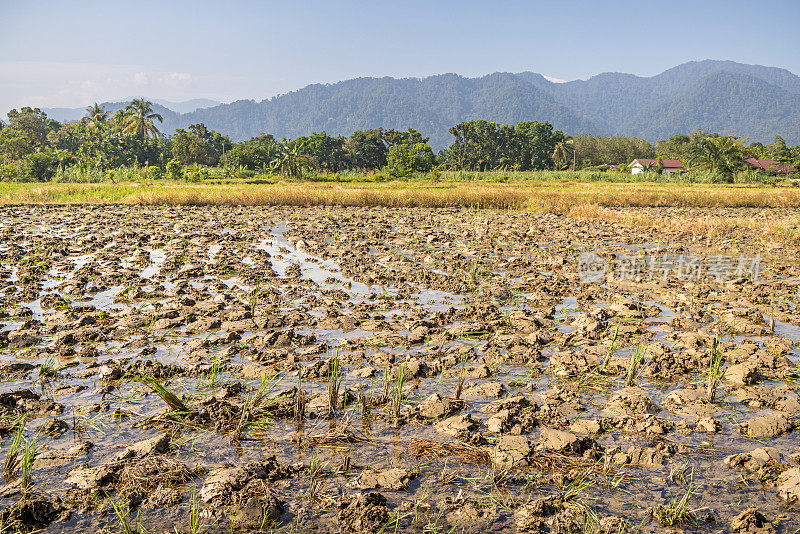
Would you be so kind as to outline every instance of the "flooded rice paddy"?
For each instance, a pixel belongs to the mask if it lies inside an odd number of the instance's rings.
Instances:
[[[800,527],[800,443],[797,439],[800,320],[797,251],[763,247],[751,236],[732,234],[714,240],[602,222],[511,212],[413,209],[73,206],[3,208],[0,226],[0,458],[5,466],[0,493],[0,532],[526,532],[796,532]],[[626,277],[612,268],[598,283],[581,282],[578,258],[591,251],[607,261],[693,253],[704,261],[761,257],[758,279],[726,280],[711,276],[654,276],[646,268]]]

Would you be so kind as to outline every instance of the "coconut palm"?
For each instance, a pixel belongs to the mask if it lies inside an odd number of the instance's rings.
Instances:
[[[95,102],[93,105],[86,108],[87,115],[85,118],[88,128],[100,129],[108,118],[110,113],[102,106]]]
[[[744,162],[744,147],[739,137],[727,135],[718,137],[707,136],[695,143],[691,150],[690,166],[719,172],[726,176],[732,176],[734,172],[741,168]]]
[[[163,123],[163,119],[160,114],[153,112],[152,103],[142,98],[134,99],[126,108],[126,111],[130,113],[125,119],[125,127],[122,133],[133,133],[143,139],[149,135],[156,137],[161,134],[154,124],[154,118]]]
[[[575,151],[574,150],[574,141],[572,137],[567,136],[557,143],[556,143],[555,148],[551,156],[559,169],[562,169],[568,165],[569,160],[574,158]]]

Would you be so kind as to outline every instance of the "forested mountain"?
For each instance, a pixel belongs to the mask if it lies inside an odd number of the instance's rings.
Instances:
[[[220,102],[209,99],[200,98],[179,102],[157,99],[152,101],[155,103],[161,105],[168,109],[177,113],[189,113],[198,109],[202,109],[220,105]]]
[[[516,123],[522,120],[548,121],[566,133],[623,134],[655,140],[677,133],[703,129],[746,136],[751,141],[768,141],[779,134],[792,144],[800,143],[800,78],[784,69],[724,61],[707,60],[682,64],[653,77],[642,77],[619,73],[603,73],[586,80],[554,83],[535,73],[497,73],[478,78],[466,78],[451,73],[422,79],[360,78],[327,85],[317,84],[259,102],[244,100],[180,114],[155,107],[165,117],[162,129],[165,133],[202,121],[208,128],[227,134],[237,141],[266,132],[279,137],[291,137],[324,131],[330,134],[349,134],[356,130],[379,127],[404,129],[410,126],[431,137],[431,146],[442,149],[453,141],[447,129],[463,120],[482,119],[503,123]],[[107,105],[112,112],[122,105]]]
[[[78,120],[87,115],[86,107],[80,108],[45,108],[41,110],[49,116],[47,117],[61,122]],[[160,114],[166,123],[178,122],[180,114],[164,106],[153,101],[152,106],[154,112]],[[101,104],[111,116],[118,111],[126,108],[131,103],[128,101],[121,101],[119,102],[105,102]],[[175,127],[164,129],[158,128],[166,133],[171,133]],[[92,104],[88,102],[87,106]]]

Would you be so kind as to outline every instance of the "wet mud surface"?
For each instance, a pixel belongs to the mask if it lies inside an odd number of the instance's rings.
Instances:
[[[800,285],[796,251],[764,247],[745,233],[710,240],[602,222],[511,212],[411,209],[72,206],[3,208],[0,223],[0,457],[5,466],[0,489],[1,532],[135,532],[498,532],[796,532],[800,527],[799,377]],[[616,255],[699,254],[703,259],[761,255],[759,280],[680,279],[640,271],[638,281],[609,273],[600,283],[583,283],[578,274],[579,256],[590,251],[611,262]],[[778,212],[730,210],[731,217],[771,217]]]

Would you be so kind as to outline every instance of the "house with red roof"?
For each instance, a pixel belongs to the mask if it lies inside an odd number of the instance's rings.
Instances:
[[[760,160],[752,157],[745,160],[750,167],[755,170],[761,170],[771,175],[788,175],[796,172],[796,168],[789,162],[781,162],[773,160]]]
[[[636,158],[628,166],[631,170],[632,175],[656,169],[660,164],[662,169],[661,174],[679,173],[685,168],[682,162],[676,159],[661,159],[660,161],[656,159]]]

